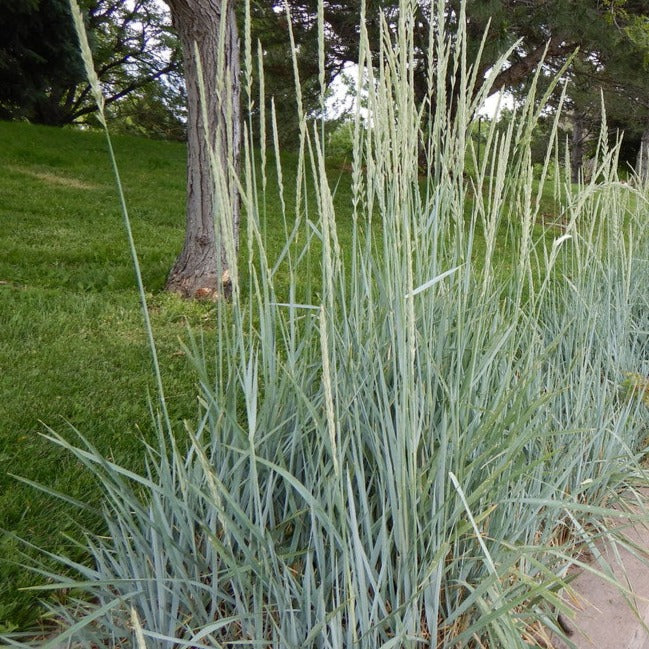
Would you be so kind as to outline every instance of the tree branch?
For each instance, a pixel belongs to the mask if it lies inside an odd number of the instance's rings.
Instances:
[[[512,64],[498,74],[494,82],[491,93],[493,94],[504,89],[513,87],[522,83],[543,60],[549,61],[560,57],[564,57],[574,51],[576,45],[565,43],[561,36],[554,36],[546,43],[541,44],[522,58]]]
[[[110,96],[105,98],[105,105],[110,105],[134,91],[144,86],[166,74],[174,69],[174,64],[170,64],[153,74],[132,82],[118,92]],[[71,115],[70,122],[74,122],[81,117],[91,114],[97,111],[97,106],[93,104],[78,109]]]

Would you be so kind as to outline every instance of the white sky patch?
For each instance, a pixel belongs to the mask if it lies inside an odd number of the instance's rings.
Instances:
[[[354,63],[347,63],[341,73],[335,77],[329,87],[329,95],[326,100],[325,105],[326,118],[330,120],[338,119],[344,115],[354,115],[357,107],[356,89],[358,73],[358,65]],[[497,119],[499,112],[505,109],[513,110],[514,104],[513,98],[509,93],[502,91],[493,94],[485,100],[483,107],[478,111],[478,115],[490,119]],[[367,110],[361,106],[361,116],[366,119],[368,115]]]
[[[478,115],[492,119],[497,119],[500,111],[504,109],[510,110],[514,108],[514,101],[512,95],[504,91],[500,91],[487,98],[482,107],[478,112]]]
[[[325,106],[326,118],[332,120],[338,119],[344,115],[354,115],[357,108],[358,102],[355,89],[357,84],[358,70],[358,64],[348,62],[344,67],[342,72],[334,78],[329,87],[329,95],[326,100]],[[364,118],[367,114],[367,110],[361,109],[361,114]]]

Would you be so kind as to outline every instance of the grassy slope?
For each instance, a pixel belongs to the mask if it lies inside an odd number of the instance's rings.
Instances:
[[[151,435],[148,395],[153,393],[154,386],[130,258],[103,134],[0,122],[0,249],[0,462],[0,531],[0,630],[32,624],[39,610],[35,594],[17,590],[38,581],[10,562],[21,560],[12,533],[40,546],[55,549],[68,542],[63,534],[75,535],[77,511],[13,479],[14,473],[85,500],[98,501],[92,478],[80,471],[72,460],[39,435],[49,426],[63,433],[72,425],[121,462],[136,464],[141,456],[140,434]],[[118,136],[114,142],[143,273],[172,417],[179,420],[196,416],[196,376],[181,349],[188,325],[214,336],[213,309],[207,304],[186,303],[162,292],[165,277],[182,245],[185,195],[185,150],[184,145]],[[266,208],[268,249],[280,252],[286,234],[277,193],[269,192]],[[284,181],[289,195],[295,181],[290,172],[293,160],[284,155]],[[340,185],[336,200],[349,205],[348,186]],[[245,249],[242,245],[241,267],[246,275]],[[275,178],[268,177],[269,188],[277,185]],[[287,219],[291,219],[289,197]]]
[[[40,436],[45,424],[63,430],[68,422],[91,436],[95,444],[125,461],[137,451],[135,428],[148,429],[147,392],[151,387],[149,355],[145,341],[111,172],[102,135],[0,123],[0,163],[2,170],[0,285],[0,390],[3,396],[0,412],[0,528],[53,548],[64,541],[61,532],[72,529],[71,511],[10,478],[10,471],[80,496],[92,493],[92,481]],[[120,138],[116,142],[148,290],[158,292],[182,240],[182,218],[184,199],[184,148],[178,145]],[[154,318],[162,350],[162,360],[176,417],[192,415],[193,384],[177,342],[185,327],[182,316],[185,312],[195,320],[207,315],[207,308],[184,309],[171,299],[157,298]],[[31,596],[14,592],[28,582],[22,570],[3,563],[0,567],[0,625],[21,624],[32,617]],[[15,558],[14,542],[5,534],[0,542],[0,556]]]
[[[13,472],[85,500],[98,500],[92,479],[40,435],[48,424],[61,433],[73,425],[121,462],[137,464],[141,455],[138,429],[145,437],[151,433],[147,397],[154,389],[132,270],[103,135],[0,122],[0,224],[0,327],[0,393],[0,528],[42,546],[55,549],[66,543],[65,533],[75,534],[74,509],[45,496],[8,475]],[[193,417],[196,411],[195,375],[181,348],[188,324],[214,336],[210,305],[186,303],[161,292],[166,274],[182,244],[183,232],[185,150],[183,145],[118,136],[114,141],[147,290],[172,417],[177,420]],[[36,595],[16,590],[35,582],[22,568],[0,561],[0,629],[30,625],[37,615]],[[269,250],[279,254],[292,218],[289,198],[285,226],[276,190],[267,195],[265,234]],[[332,171],[332,186],[337,186],[336,203],[344,209],[351,204],[347,176]],[[18,544],[4,531],[0,539],[0,557],[19,561]],[[284,186],[290,191],[295,182],[289,171],[295,161],[284,155]],[[344,250],[351,230],[342,224],[339,233]],[[246,278],[246,246],[242,246],[241,269]],[[270,164],[268,188],[277,187]],[[306,285],[297,288],[298,295],[308,298]]]

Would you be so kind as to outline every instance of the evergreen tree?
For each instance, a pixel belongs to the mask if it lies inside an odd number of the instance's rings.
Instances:
[[[476,78],[481,79],[504,52],[514,47],[507,66],[495,77],[493,91],[504,90],[524,96],[533,73],[543,59],[544,72],[541,82],[550,80],[578,50],[569,72],[569,108],[580,121],[575,130],[575,168],[577,173],[581,163],[580,150],[588,144],[579,140],[598,130],[601,117],[601,98],[603,94],[613,137],[619,129],[625,130],[627,145],[625,154],[629,160],[635,157],[642,136],[649,127],[649,81],[646,76],[649,63],[649,2],[644,0],[481,0],[444,0],[446,26],[451,34],[461,18],[464,3],[468,37],[467,60],[474,61],[482,47]],[[361,0],[323,0],[329,51],[327,66],[331,74],[345,62],[357,60]],[[430,57],[436,57],[429,47],[430,33],[438,28],[430,8],[430,0],[418,0],[415,18],[417,43],[415,76],[421,99],[426,94],[426,74]],[[379,51],[378,27],[381,13],[390,21],[398,12],[399,0],[366,0],[366,25],[374,53]],[[300,29],[304,39],[316,40],[317,36],[313,28],[319,0],[288,0],[295,29]],[[454,110],[453,97],[460,85],[451,71],[445,87],[450,109]],[[284,3],[277,1],[266,4],[265,13],[272,14]],[[451,36],[450,47],[456,46]]]
[[[96,110],[81,65],[67,0],[0,0],[0,119],[25,119],[38,123],[61,125],[81,121]],[[152,81],[179,72],[179,59],[175,38],[171,35],[168,15],[155,0],[83,0],[79,3],[85,14],[95,65],[109,106]]]
[[[84,83],[84,72],[73,31],[67,0],[51,0],[42,3],[38,0],[26,0],[19,2],[12,0],[0,0],[0,118],[7,119],[20,117],[47,124],[57,124],[61,122],[61,115],[68,100],[65,90]]]

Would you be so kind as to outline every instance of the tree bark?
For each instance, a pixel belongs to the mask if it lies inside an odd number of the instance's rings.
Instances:
[[[570,153],[571,173],[571,182],[578,183],[580,179],[580,174],[583,163],[585,139],[585,132],[583,116],[576,112],[573,117],[572,145]]]
[[[239,200],[233,175],[238,170],[240,146],[240,80],[239,44],[233,0],[167,0],[180,39],[183,55],[188,106],[187,136],[188,140],[186,225],[184,246],[168,277],[166,288],[183,296],[215,300],[230,295],[238,245],[239,221]]]
[[[546,43],[542,42],[525,56],[517,60],[508,67],[500,72],[494,81],[491,92],[494,93],[509,88],[517,86],[534,74],[536,67],[540,64],[542,60],[548,61],[557,58],[562,58],[574,51],[575,46],[564,42],[562,36],[558,35],[553,37]],[[485,66],[485,73],[488,68],[490,66]]]

